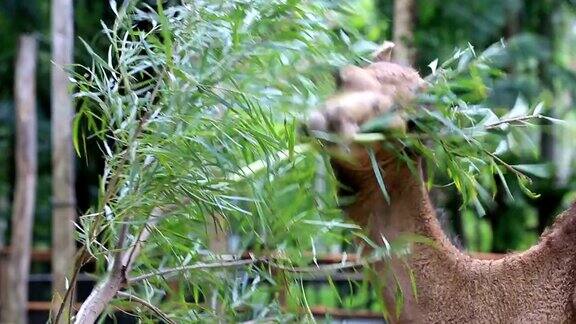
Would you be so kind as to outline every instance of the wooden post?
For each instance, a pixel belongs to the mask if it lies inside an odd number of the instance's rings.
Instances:
[[[36,189],[37,177],[37,127],[36,104],[36,73],[37,43],[35,37],[31,35],[23,35],[19,37],[15,74],[15,85],[14,89],[15,99],[16,142],[15,150],[16,175],[14,200],[12,212],[12,219],[11,252],[7,258],[5,286],[2,290],[5,309],[1,312],[0,323],[27,323],[28,283],[32,238],[33,221],[35,210]]]
[[[393,58],[396,62],[412,66],[414,63],[414,52],[412,47],[413,37],[413,18],[414,0],[395,0],[394,3],[393,32],[393,41],[396,45],[393,54]]]
[[[52,257],[53,291],[54,309],[58,307],[66,290],[66,280],[69,280],[73,264],[75,249],[75,242],[74,238],[76,210],[74,166],[72,134],[72,121],[74,114],[74,108],[70,91],[70,84],[68,75],[64,69],[72,63],[73,43],[73,7],[72,0],[53,0],[51,13],[52,53],[51,83],[52,91],[51,103],[52,121],[51,127],[52,141],[52,209]],[[66,314],[61,319],[67,319]]]
[[[220,256],[228,252],[228,248],[229,228],[226,220],[221,214],[215,213],[210,221],[208,219],[208,246],[211,252],[216,256]],[[217,289],[213,289],[210,295],[210,307],[223,319],[224,313],[223,305],[218,299],[218,293]],[[219,273],[218,276],[224,277],[226,273]]]

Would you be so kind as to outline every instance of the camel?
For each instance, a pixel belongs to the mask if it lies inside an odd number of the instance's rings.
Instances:
[[[347,216],[363,227],[373,241],[383,244],[385,239],[391,241],[408,232],[428,238],[433,244],[415,243],[405,262],[391,260],[389,267],[396,273],[404,295],[404,306],[398,315],[393,311],[387,320],[392,323],[559,323],[576,322],[574,293],[576,286],[576,203],[557,217],[555,222],[541,237],[538,244],[524,252],[507,255],[497,260],[481,260],[463,253],[452,244],[443,231],[437,218],[423,179],[421,157],[412,156],[419,174],[410,171],[407,165],[378,145],[373,146],[376,158],[383,172],[383,177],[389,196],[389,203],[380,189],[365,147],[351,143],[349,153],[355,162],[333,157],[331,161],[337,179],[356,195],[356,200],[344,209]],[[344,138],[352,138],[365,122],[400,105],[409,103],[426,84],[414,69],[390,61],[391,46],[376,55],[374,62],[364,67],[348,66],[340,70],[337,93],[327,99],[324,105],[309,116],[307,127],[312,132],[338,133]],[[394,286],[386,265],[376,265],[376,271],[386,284],[382,295],[388,310],[394,310]],[[406,264],[411,270],[416,280],[416,295],[411,293],[411,281],[406,270]],[[404,116],[398,110],[394,127],[406,128]]]

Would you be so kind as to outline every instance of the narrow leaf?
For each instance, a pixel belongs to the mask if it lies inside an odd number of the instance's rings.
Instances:
[[[385,186],[385,185],[381,171],[380,167],[378,164],[374,151],[370,148],[369,150],[368,148],[368,153],[373,170],[377,180],[379,186],[387,203],[390,204],[390,198]]]

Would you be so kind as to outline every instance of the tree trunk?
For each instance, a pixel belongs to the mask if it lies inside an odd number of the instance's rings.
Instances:
[[[28,282],[32,237],[33,220],[35,208],[37,173],[37,138],[36,93],[36,72],[37,42],[33,35],[23,35],[19,38],[15,77],[15,92],[16,140],[15,155],[16,169],[15,192],[12,214],[12,232],[10,253],[8,257],[6,286],[3,293],[6,306],[1,315],[1,323],[27,323]]]
[[[414,0],[395,0],[394,3],[393,32],[393,41],[396,45],[393,52],[393,60],[399,63],[409,65],[413,65],[415,56],[412,46],[413,44],[413,18]]]
[[[73,9],[72,0],[52,0],[52,54],[53,62],[51,74],[52,98],[51,106],[52,112],[52,166],[53,170],[52,179],[52,202],[53,206],[52,217],[52,264],[54,303],[56,310],[66,290],[66,280],[70,278],[75,253],[74,224],[76,213],[75,207],[76,203],[75,195],[74,166],[72,136],[72,121],[74,114],[74,108],[69,90],[70,85],[68,76],[65,70],[72,62],[73,42]],[[60,318],[67,318],[67,315]]]

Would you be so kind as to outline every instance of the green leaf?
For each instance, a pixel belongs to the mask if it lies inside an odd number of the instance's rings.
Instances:
[[[519,96],[516,101],[513,107],[508,114],[506,114],[504,119],[519,117],[524,116],[528,113],[529,107],[527,101],[521,96]]]
[[[169,67],[173,67],[173,46],[172,37],[170,29],[170,23],[164,11],[162,3],[163,0],[157,0],[158,17],[160,21],[161,26],[161,32],[163,40],[164,52],[166,56],[166,62]]]
[[[544,102],[539,102],[534,109],[532,116],[539,116],[543,110],[544,108]]]
[[[390,204],[390,197],[387,191],[381,171],[380,167],[376,159],[375,153],[374,152],[372,148],[368,148],[367,150],[373,170],[382,193],[387,203]]]
[[[332,289],[332,293],[336,295],[338,301],[341,305],[343,302],[343,301],[340,295],[339,291],[333,281],[332,276],[328,275],[327,278],[327,280],[331,289]]]
[[[506,180],[502,172],[498,166],[499,165],[494,164],[493,166],[497,172],[502,184],[504,187],[507,195],[510,199],[514,200],[514,198],[509,188]]]
[[[401,283],[397,275],[394,271],[395,270],[391,269],[395,284],[395,306],[396,318],[399,319],[405,304],[405,298]]]
[[[546,178],[550,177],[550,173],[549,166],[545,164],[518,164],[516,165],[511,165],[513,168],[523,172],[526,173],[542,178]]]
[[[360,133],[355,135],[354,136],[354,141],[358,143],[367,143],[383,141],[386,137],[382,134],[374,133]]]
[[[398,116],[397,112],[392,111],[384,114],[378,117],[372,119],[362,125],[360,130],[362,133],[379,132],[389,132],[401,134],[400,133],[401,128],[398,127]]]
[[[520,176],[518,177],[519,183],[519,185],[522,191],[529,197],[533,199],[535,199],[539,197],[540,195],[533,192],[528,188],[528,186],[531,182],[531,181],[528,177],[524,176]]]
[[[438,65],[438,59],[436,59],[432,61],[428,66],[431,70],[431,74],[434,75],[436,74],[436,72]]]
[[[568,123],[564,120],[559,119],[546,116],[541,116],[541,118],[543,118],[555,124],[559,124],[564,125]]]
[[[415,300],[417,301],[418,299],[417,283],[416,280],[417,280],[414,272],[410,267],[408,263],[405,263],[405,268],[409,275],[412,292],[413,295]]]
[[[73,145],[77,155],[81,157],[81,153],[79,145],[79,139],[81,136],[80,132],[79,134],[79,129],[80,121],[82,117],[82,113],[79,112],[79,113],[74,116],[72,126],[72,135]]]

